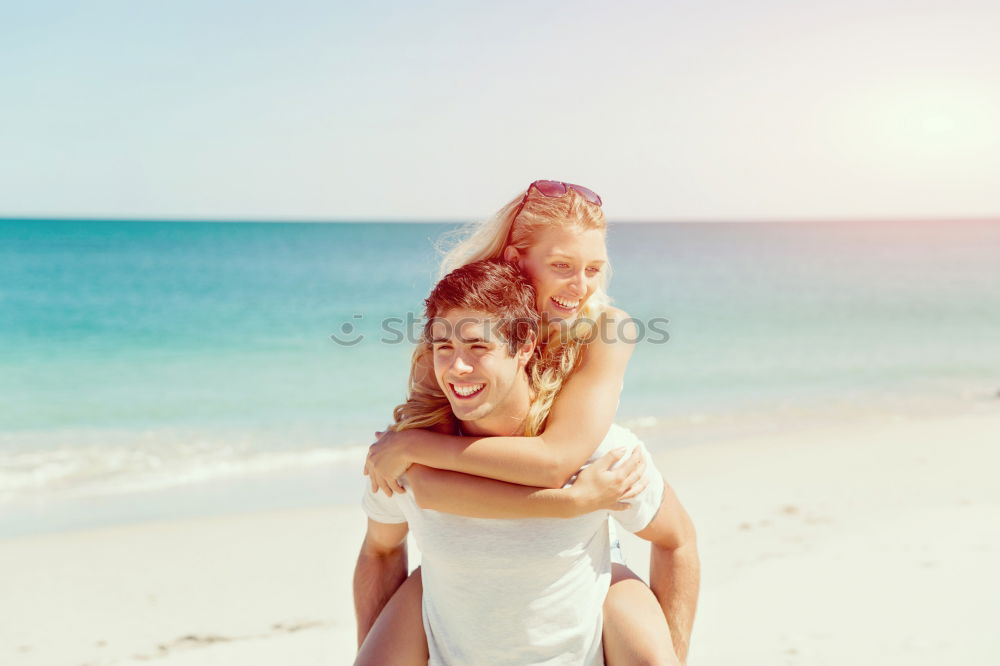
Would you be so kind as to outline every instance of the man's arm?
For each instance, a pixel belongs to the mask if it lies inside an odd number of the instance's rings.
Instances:
[[[362,644],[381,611],[394,593],[405,580],[408,572],[406,542],[408,527],[407,523],[390,524],[377,522],[369,519],[367,532],[356,565],[353,581],[354,604],[356,612],[358,645]]]
[[[700,565],[693,523],[669,485],[665,483],[663,497],[659,510],[647,527],[635,534],[651,543],[650,586],[660,605],[667,620],[676,654],[682,663],[686,662],[699,591],[700,579]]]

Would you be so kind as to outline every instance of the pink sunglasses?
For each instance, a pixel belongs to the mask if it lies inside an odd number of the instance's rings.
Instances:
[[[516,211],[511,220],[515,220],[523,208],[533,187],[542,195],[549,198],[559,198],[564,196],[572,189],[582,196],[586,202],[599,206],[602,205],[601,197],[588,188],[578,185],[559,181],[545,180],[536,180],[529,185]]]

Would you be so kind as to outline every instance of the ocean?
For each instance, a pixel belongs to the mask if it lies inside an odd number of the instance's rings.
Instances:
[[[435,242],[454,224],[380,223],[226,223],[76,220],[0,220],[0,536],[181,516],[349,501],[357,495],[364,451],[405,393],[413,325],[436,274]],[[611,223],[608,242],[613,271],[610,292],[616,303],[638,320],[642,333],[626,377],[618,421],[642,428],[659,423],[658,446],[699,445],[671,435],[670,424],[747,414],[872,405],[896,409],[948,400],[991,404],[1000,388],[1000,224],[987,221],[954,222],[736,223]]]

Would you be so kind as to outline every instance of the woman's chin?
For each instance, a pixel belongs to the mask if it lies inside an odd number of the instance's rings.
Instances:
[[[544,315],[544,321],[547,323],[550,336],[554,334],[558,335],[561,331],[568,333],[570,329],[573,325],[577,318],[577,312],[567,314],[556,312],[546,312]]]

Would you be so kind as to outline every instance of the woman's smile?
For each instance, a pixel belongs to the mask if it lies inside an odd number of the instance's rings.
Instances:
[[[580,305],[580,299],[574,299],[562,298],[553,296],[549,298],[555,305],[557,310],[568,314],[574,312]]]

